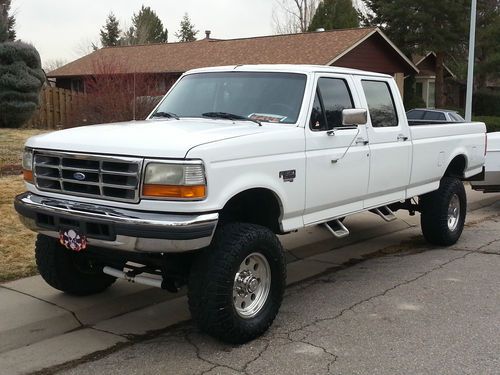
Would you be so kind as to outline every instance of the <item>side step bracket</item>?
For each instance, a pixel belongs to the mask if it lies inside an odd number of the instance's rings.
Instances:
[[[374,213],[381,217],[385,221],[389,222],[393,221],[397,219],[397,217],[391,209],[387,206],[384,206],[370,210],[370,212]]]
[[[330,221],[323,224],[327,230],[333,234],[336,238],[342,238],[347,237],[350,233],[349,231],[339,219],[335,219]]]

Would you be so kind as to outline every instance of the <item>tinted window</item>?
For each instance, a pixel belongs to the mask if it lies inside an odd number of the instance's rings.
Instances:
[[[353,108],[353,101],[349,89],[345,80],[332,78],[320,78],[318,81],[318,87],[311,117],[311,128],[314,130],[326,130],[342,126],[342,113],[343,109],[348,109]],[[318,120],[318,115],[320,112],[324,119]]]
[[[174,113],[181,117],[202,117],[204,113],[215,112],[224,112],[268,122],[296,123],[300,111],[306,83],[306,76],[301,74],[256,72],[236,72],[197,73],[183,77],[159,106],[157,111]]]
[[[393,98],[389,86],[386,82],[376,81],[369,81],[363,80],[362,84],[368,105],[372,124],[373,127],[381,127],[398,126],[398,118]]]
[[[425,114],[424,118],[425,120],[438,121],[446,121],[446,117],[445,117],[444,113],[440,112],[428,111]]]
[[[424,111],[420,110],[411,110],[407,113],[407,117],[408,119],[417,120],[423,119]]]
[[[317,90],[316,93],[311,114],[310,126],[312,130],[325,130],[327,129],[326,124],[326,122],[319,95],[319,90]]]

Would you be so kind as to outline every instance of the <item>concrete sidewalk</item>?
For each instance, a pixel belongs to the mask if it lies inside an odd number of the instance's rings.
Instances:
[[[184,291],[177,294],[171,294],[164,291],[119,281],[106,292],[92,297],[80,298],[65,295],[47,286],[39,276],[0,285],[0,368],[8,374],[27,373],[54,366],[121,345],[125,345],[143,336],[186,320],[190,319]],[[421,234],[418,225],[419,216],[412,217],[402,213],[398,215],[401,219],[388,224],[369,212],[348,218],[345,222],[353,234],[344,240],[333,240],[328,232],[320,228],[309,228],[281,238],[284,246],[288,251],[288,283],[294,283],[311,277],[356,259],[405,243],[410,238]],[[491,205],[499,199],[500,195],[484,195],[468,191],[470,204],[468,222],[480,221],[500,213],[499,209]],[[364,241],[370,239],[369,246]]]

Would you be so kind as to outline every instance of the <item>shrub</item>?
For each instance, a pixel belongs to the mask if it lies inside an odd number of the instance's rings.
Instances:
[[[30,45],[19,41],[13,42],[0,43],[0,127],[17,128],[30,119],[36,110],[38,106],[40,98],[40,91],[45,80],[45,75],[41,67],[41,62],[40,57],[36,49]]]
[[[104,60],[93,60],[93,69],[95,75],[86,77],[84,83],[87,95],[84,101],[75,105],[69,114],[65,127],[125,121],[145,119],[160,100],[164,92],[158,88],[159,77],[149,74],[122,74],[123,68],[118,64]]]
[[[486,124],[488,133],[489,132],[495,132],[500,131],[500,117],[490,116],[474,116],[472,120],[477,121],[483,122]]]
[[[492,91],[487,89],[482,89],[484,90],[480,90],[474,94],[473,105],[474,114],[478,116],[500,116],[500,93]]]

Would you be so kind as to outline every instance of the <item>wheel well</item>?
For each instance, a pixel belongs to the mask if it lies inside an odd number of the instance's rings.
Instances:
[[[466,167],[466,159],[464,155],[458,155],[451,161],[444,175],[445,176],[451,177],[464,178],[464,174]]]
[[[235,221],[251,223],[261,225],[270,229],[275,233],[281,233],[279,222],[281,214],[281,205],[278,197],[271,190],[263,188],[255,188],[241,192],[229,200],[224,207],[220,214],[220,221],[223,222]]]

